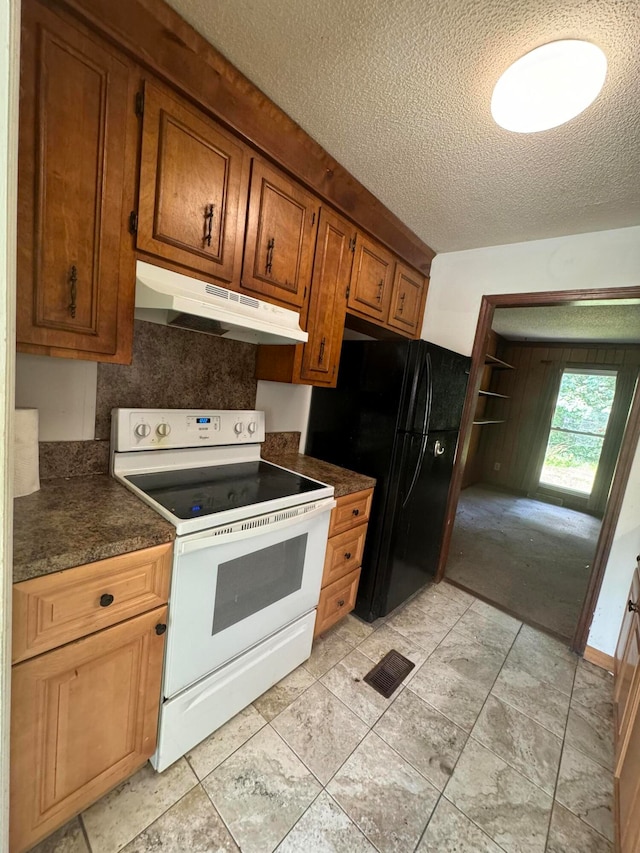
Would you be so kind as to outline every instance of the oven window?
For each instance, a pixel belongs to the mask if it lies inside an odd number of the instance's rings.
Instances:
[[[301,589],[307,541],[307,533],[220,564],[218,568],[218,574],[212,633],[214,635]]]

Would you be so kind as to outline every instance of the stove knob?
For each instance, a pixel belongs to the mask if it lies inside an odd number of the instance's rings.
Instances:
[[[148,436],[151,432],[151,428],[149,424],[145,423],[139,423],[135,426],[134,431],[135,435],[139,438],[144,438]]]
[[[257,430],[257,426],[256,422],[251,421],[253,422],[249,422],[247,427],[248,429],[249,434],[253,435],[256,431]]]
[[[167,423],[163,422],[158,424],[156,428],[156,432],[158,436],[163,437],[167,437],[171,432],[171,426]]]
[[[239,436],[243,431],[244,428],[243,423],[239,422],[234,425],[234,432]]]

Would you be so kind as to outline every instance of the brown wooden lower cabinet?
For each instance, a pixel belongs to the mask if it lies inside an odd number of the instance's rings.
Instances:
[[[336,507],[332,510],[322,582],[315,627],[314,636],[322,634],[338,622],[355,608],[362,559],[372,498],[373,490],[368,489],[337,498]]]
[[[16,663],[12,669],[10,780],[10,853],[23,853],[140,768],[155,751],[167,614],[168,570],[170,566],[171,544],[95,563],[97,576],[109,584],[103,569],[109,562],[114,564],[114,605],[120,596],[134,606],[144,599],[152,603],[142,612],[104,628],[100,623],[84,627],[84,636]],[[110,610],[100,604],[102,585],[92,585],[87,576],[88,565],[47,576],[48,592],[32,599],[33,606],[17,609],[14,621],[14,636],[26,636],[25,626],[29,619],[58,616],[76,636],[93,594],[97,610]],[[54,595],[55,581],[72,593],[65,613],[65,599]],[[41,578],[15,585],[34,591],[33,584]],[[86,583],[88,597],[81,594],[80,580]]]
[[[616,848],[621,853],[640,853],[640,617],[637,609],[640,605],[640,575],[637,567],[633,579],[615,657],[615,674],[614,697],[616,742],[614,783],[615,787]]]

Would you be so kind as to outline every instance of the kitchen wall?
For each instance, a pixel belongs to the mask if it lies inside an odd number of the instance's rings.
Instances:
[[[471,354],[482,296],[488,294],[640,286],[640,226],[516,244],[490,247],[437,255],[433,263],[422,337],[466,355]],[[636,453],[600,595],[587,644],[613,656],[636,556],[640,551],[640,449]]]

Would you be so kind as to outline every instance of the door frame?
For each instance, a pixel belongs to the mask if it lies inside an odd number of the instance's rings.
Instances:
[[[483,295],[481,303],[471,359],[472,359],[460,430],[459,446],[448,496],[442,543],[435,581],[439,582],[445,577],[446,567],[465,466],[469,449],[474,412],[483,372],[487,341],[496,308],[558,306],[589,300],[640,298],[640,287],[627,287],[506,294]],[[602,522],[582,608],[570,647],[581,655],[584,651],[605,571],[636,448],[640,439],[640,381],[636,387],[619,453],[618,460]]]

